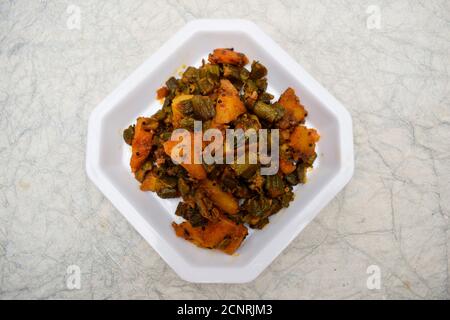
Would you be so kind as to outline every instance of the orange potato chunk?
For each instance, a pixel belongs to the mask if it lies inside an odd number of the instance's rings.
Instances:
[[[247,228],[241,224],[239,225],[228,219],[223,217],[216,221],[209,221],[206,226],[200,227],[194,227],[187,221],[177,225],[174,221],[172,224],[177,236],[181,237],[191,242],[200,247],[221,250],[226,253],[231,255],[237,250],[248,233]]]
[[[212,54],[209,55],[208,59],[210,63],[215,64],[221,63],[224,64],[229,64],[236,65],[241,67],[245,65],[249,62],[248,58],[242,53],[234,51],[233,49],[218,48],[214,50]]]
[[[194,133],[190,133],[191,148],[187,151],[191,153],[186,155],[186,156],[191,159],[191,163],[181,163],[181,166],[186,169],[190,176],[196,179],[201,180],[205,179],[207,176],[206,172],[202,164],[198,164],[194,163],[194,158],[193,156],[195,151],[194,148]],[[173,148],[183,142],[168,140],[163,145],[165,153],[171,157]],[[184,141],[184,136],[183,139]]]
[[[153,131],[145,127],[149,118],[139,117],[135,128],[135,134],[132,141],[132,154],[130,162],[131,169],[133,173],[137,171],[143,164],[148,156],[150,152],[152,147]]]
[[[293,120],[296,122],[303,122],[306,116],[306,111],[303,106],[300,102],[299,98],[296,96],[295,92],[292,88],[288,88],[279,98],[278,103],[282,105],[285,109],[285,113],[284,118],[289,120]]]
[[[239,206],[238,202],[235,197],[231,194],[222,190],[216,182],[207,179],[203,181],[201,185],[207,193],[210,198],[214,204],[225,212],[232,215],[237,214],[239,210]]]
[[[289,145],[295,150],[299,152],[304,155],[309,156],[314,154],[315,150],[315,145],[317,141],[321,138],[315,129],[310,129],[304,126],[300,125],[295,128],[290,137]]]
[[[242,101],[240,100],[239,93],[230,81],[226,79],[220,80],[220,85],[218,97],[216,107],[216,114],[214,120],[215,123],[220,124],[225,124],[235,120],[239,117],[238,116],[246,112],[246,109]]]
[[[166,97],[169,93],[169,89],[166,87],[164,86],[160,88],[156,91],[157,95],[157,99],[160,100]]]
[[[291,161],[286,160],[282,159],[280,159],[280,167],[281,171],[285,174],[289,174],[293,172],[296,168],[295,164]]]

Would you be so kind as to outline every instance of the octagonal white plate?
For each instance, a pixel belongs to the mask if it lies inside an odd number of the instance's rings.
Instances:
[[[88,176],[104,194],[182,279],[194,282],[211,282],[242,283],[255,279],[344,186],[350,179],[354,170],[352,120],[346,109],[285,52],[253,23],[243,20],[197,20],[189,23],[168,41],[92,111],[89,123],[86,162]],[[164,200],[149,192],[142,192],[130,171],[129,165],[130,149],[123,141],[121,132],[139,116],[154,114],[161,106],[155,97],[155,92],[169,77],[178,73],[183,65],[200,65],[202,58],[207,58],[208,53],[218,47],[232,47],[248,56],[250,60],[258,60],[268,67],[269,90],[276,97],[289,86],[294,88],[308,111],[308,125],[317,128],[321,136],[318,146],[318,159],[313,170],[308,176],[308,183],[295,189],[296,198],[288,208],[271,217],[270,222],[262,231],[251,231],[235,256],[229,256],[214,250],[201,249],[176,236],[171,226],[171,221],[181,219],[174,214],[178,200]]]

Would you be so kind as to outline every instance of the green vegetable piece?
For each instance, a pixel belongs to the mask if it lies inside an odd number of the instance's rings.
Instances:
[[[181,112],[184,116],[189,116],[193,114],[193,108],[192,99],[188,99],[180,102],[179,102],[178,106]]]
[[[245,113],[238,118],[235,123],[235,128],[238,128],[243,129],[244,132],[250,129],[255,129],[253,130],[257,131],[261,129],[261,125],[257,116],[252,114],[246,113]]]
[[[270,218],[266,217],[262,219],[261,219],[254,225],[249,225],[254,229],[262,229],[269,223],[269,219]]]
[[[207,195],[205,191],[201,189],[197,189],[195,192],[194,196],[194,200],[198,210],[201,215],[205,218],[212,221],[217,219],[219,214],[219,210],[215,209],[212,201]]]
[[[192,83],[196,82],[199,76],[199,71],[197,68],[190,66],[184,71],[182,78],[182,81],[186,83]]]
[[[291,173],[287,175],[286,176],[285,178],[288,183],[293,186],[293,185],[297,185],[299,182],[298,177],[296,173]]]
[[[233,195],[240,199],[247,199],[251,197],[252,195],[250,189],[245,185],[239,184],[233,191]]]
[[[205,78],[200,78],[197,83],[198,87],[199,90],[202,95],[207,95],[211,93],[214,89],[216,87],[216,83],[207,77],[203,77]]]
[[[208,220],[204,218],[201,214],[198,213],[191,216],[189,220],[192,226],[195,227],[199,227],[204,226],[207,224]]]
[[[159,110],[151,117],[157,121],[163,121],[166,117],[167,116],[166,112],[162,109]]]
[[[217,86],[218,88],[219,82],[220,72],[220,68],[218,65],[214,65],[206,64],[199,69],[197,84],[198,89],[200,94],[204,95],[208,95],[212,93]]]
[[[245,68],[241,68],[240,71],[240,79],[245,82],[246,81],[248,80],[250,76],[250,72]]]
[[[276,111],[277,114],[276,117],[274,121],[276,122],[282,119],[284,115],[285,111],[284,107],[280,104],[278,103],[274,103],[272,106]]]
[[[245,81],[243,88],[243,99],[247,108],[253,111],[253,107],[255,103],[258,99],[258,88],[253,80],[249,79],[250,80]]]
[[[244,84],[240,79],[235,79],[230,81],[236,89],[239,93],[240,92]]]
[[[143,129],[143,130],[148,132],[150,130],[156,130],[158,128],[159,124],[157,120],[153,118],[148,118],[142,123]]]
[[[232,190],[238,187],[239,185],[239,183],[234,177],[227,175],[223,176],[222,177],[222,182],[224,186],[231,190]]]
[[[283,117],[284,113],[284,108],[280,105],[279,104],[269,105],[261,101],[259,101],[255,104],[253,112],[254,110],[254,112],[258,117],[271,123],[275,122],[279,120]]]
[[[172,133],[170,132],[163,132],[160,137],[162,141],[166,141],[170,140]]]
[[[244,210],[248,212],[251,216],[263,216],[267,213],[269,212],[272,202],[271,200],[266,198],[262,196],[254,198],[245,200],[245,201],[243,205]]]
[[[256,164],[242,164],[232,163],[234,164],[230,164],[231,168],[235,171],[236,175],[237,175],[245,179],[250,179],[255,173],[259,166]]]
[[[166,83],[167,88],[171,91],[175,91],[178,87],[178,80],[176,78],[172,77],[171,77],[166,81],[165,85]]]
[[[223,66],[223,75],[225,78],[232,79],[240,79],[241,68],[238,67],[233,65],[225,64]]]
[[[282,197],[281,198],[281,203],[282,207],[288,208],[290,202],[294,199],[294,194],[291,189],[287,192],[283,193]]]
[[[276,214],[278,212],[283,208],[282,203],[283,202],[278,199],[274,199],[273,198],[272,203],[270,210],[270,215]]]
[[[153,166],[151,161],[147,161],[136,171],[135,175],[135,179],[142,183],[144,180],[147,173],[151,171]]]
[[[196,96],[194,96],[191,100],[192,102],[194,118],[199,120],[203,120],[205,121],[214,118],[215,114],[215,108],[214,101],[208,97]]]
[[[282,179],[279,175],[275,174],[276,175],[272,175],[266,176],[265,184],[264,187],[266,191],[268,196],[271,198],[275,198],[281,196],[285,191],[285,187],[284,183]]]
[[[189,117],[184,117],[180,122],[180,127],[185,129],[189,131],[194,131],[194,119]]]
[[[183,197],[188,195],[189,194],[191,189],[187,182],[182,178],[178,178],[177,186],[180,193]]]
[[[208,220],[203,217],[198,210],[199,209],[194,208],[187,203],[185,202],[180,202],[177,207],[175,214],[182,217],[190,222],[193,227],[197,227],[206,225],[208,221]]]
[[[244,85],[244,97],[251,96],[252,96],[253,92],[258,91],[258,87],[257,87],[255,82],[252,80],[247,80]]]
[[[204,67],[210,77],[211,76],[218,78],[220,77],[220,69],[219,65],[207,64]]]
[[[266,67],[259,62],[257,61],[253,61],[251,67],[250,78],[253,79],[259,79],[264,77],[267,75],[267,71]]]
[[[299,164],[297,167],[296,174],[297,172],[298,181],[299,183],[304,184],[306,183],[306,179],[307,167],[302,164]]]
[[[266,91],[268,85],[267,80],[266,78],[263,78],[255,80],[255,83],[258,89],[262,92]]]
[[[176,188],[178,183],[178,179],[174,177],[168,176],[162,176],[158,179],[160,179],[160,181],[164,186],[164,187],[173,189]]]
[[[272,123],[273,122],[277,119],[277,110],[269,105],[261,101],[259,101],[255,104],[253,112],[254,110],[254,112],[259,118]]]
[[[169,95],[165,97],[164,102],[162,108],[162,109],[166,114],[170,114],[171,112],[171,104],[173,99],[175,95],[174,93],[170,93]]]
[[[135,131],[135,127],[134,125],[130,125],[128,128],[123,131],[123,138],[125,142],[129,145],[131,145],[134,137]]]
[[[165,199],[170,198],[175,198],[179,196],[178,192],[176,189],[164,188],[160,189],[162,190],[157,191],[157,195],[161,198]]]
[[[317,157],[317,153],[315,151],[314,153],[306,157],[304,156],[303,155],[302,159],[304,166],[308,167],[312,167],[314,162]]]
[[[259,96],[259,100],[264,102],[268,104],[270,104],[272,99],[275,97],[271,94],[266,92],[264,92]]]

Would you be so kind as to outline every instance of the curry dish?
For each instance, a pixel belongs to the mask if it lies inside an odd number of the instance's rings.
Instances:
[[[248,227],[261,230],[269,221],[269,217],[289,205],[294,197],[293,186],[305,183],[307,170],[312,167],[317,155],[315,146],[320,137],[316,130],[305,126],[305,119],[308,114],[294,90],[288,87],[275,102],[273,95],[267,92],[267,68],[260,62],[254,60],[248,70],[245,66],[250,62],[245,54],[229,49],[214,49],[208,57],[208,62],[203,60],[200,68],[188,67],[178,79],[171,77],[157,92],[157,98],[164,101],[162,107],[152,117],[140,117],[122,133],[125,142],[131,146],[132,152],[130,163],[131,170],[143,191],[155,192],[161,198],[181,198],[175,213],[185,219],[181,224],[171,223],[176,234],[202,248],[217,249],[232,255],[240,246],[248,233]],[[202,130],[217,129],[225,134],[226,129],[256,130],[267,129],[269,135],[278,133],[279,162],[277,173],[263,176],[260,169],[270,165],[261,160],[262,155],[258,153],[256,163],[247,161],[228,164],[222,163],[186,163],[176,164],[171,157],[172,152],[179,142],[170,139],[175,129],[186,129],[189,135],[194,136],[194,124],[201,120]],[[202,142],[201,152],[209,143]],[[275,146],[270,144],[269,149],[273,150]],[[247,151],[250,147],[243,142]]]

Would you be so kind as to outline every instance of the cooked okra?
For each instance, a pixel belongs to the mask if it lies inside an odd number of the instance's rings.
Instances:
[[[138,117],[137,122],[124,129],[123,140],[132,147],[130,165],[142,191],[153,192],[162,198],[181,198],[175,213],[185,219],[181,224],[172,223],[175,234],[203,248],[216,249],[232,255],[243,242],[248,233],[248,228],[261,229],[270,222],[270,217],[289,205],[294,198],[294,186],[306,183],[308,170],[312,167],[317,156],[316,147],[319,136],[317,130],[305,127],[306,111],[292,87],[285,90],[275,102],[274,95],[268,91],[268,70],[261,61],[252,61],[250,68],[245,68],[249,61],[245,54],[226,48],[217,48],[198,66],[189,66],[180,78],[170,77],[157,92],[157,98],[163,101],[161,109],[150,117]],[[224,154],[214,158],[221,161],[211,163],[202,158],[201,162],[179,163],[172,160],[172,156],[178,142],[171,139],[173,132],[177,129],[185,129],[187,133],[182,137],[196,138],[195,128],[196,121],[200,121],[204,132],[210,128],[222,133],[230,129],[257,132],[267,128],[269,140],[275,129],[279,132],[278,146],[271,143],[267,146],[270,152],[279,147],[279,165],[275,174],[263,175],[262,170],[270,166],[264,159],[261,149],[256,149],[252,163],[247,155],[244,161],[224,162],[229,158],[237,160],[236,146],[243,145],[246,152],[252,148],[249,135],[234,140],[231,147],[224,138],[222,144]],[[189,144],[182,156],[193,156],[204,153],[212,140],[201,142],[200,151]]]

